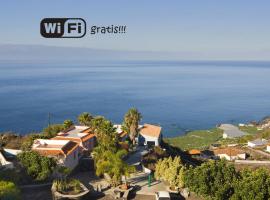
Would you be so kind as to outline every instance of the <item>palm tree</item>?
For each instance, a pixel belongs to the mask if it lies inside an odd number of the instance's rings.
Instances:
[[[131,108],[131,110],[130,108],[126,114],[125,113],[123,125],[123,129],[128,132],[130,139],[133,143],[134,145],[135,143],[135,137],[136,137],[138,133],[138,128],[140,120],[141,122],[142,117],[141,113],[135,108]]]
[[[108,174],[111,180],[111,184],[114,186],[120,185],[122,176],[128,177],[132,172],[135,172],[135,168],[134,166],[130,166],[122,160],[125,155],[128,153],[124,150],[119,150],[115,153],[111,151],[106,151],[100,152],[98,149],[96,153],[94,150],[94,158],[96,161],[96,174],[99,176],[104,174]]]
[[[69,119],[65,120],[63,123],[64,129],[67,129],[74,125],[73,121]]]
[[[84,112],[80,114],[77,119],[80,124],[85,126],[89,126],[91,125],[91,121],[93,118],[93,117],[90,113],[86,112]]]

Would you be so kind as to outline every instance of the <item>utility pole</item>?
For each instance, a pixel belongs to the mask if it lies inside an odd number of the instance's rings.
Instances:
[[[51,113],[49,111],[48,116],[48,128],[49,130],[48,131],[50,135],[51,133]]]

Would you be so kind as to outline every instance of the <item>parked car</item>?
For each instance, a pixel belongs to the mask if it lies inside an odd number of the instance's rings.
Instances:
[[[156,200],[170,200],[171,199],[170,196],[169,192],[165,191],[159,191],[155,193]]]

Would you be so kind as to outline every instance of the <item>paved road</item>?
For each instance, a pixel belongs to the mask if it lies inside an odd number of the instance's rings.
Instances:
[[[136,152],[135,152],[128,157],[126,161],[129,165],[138,165],[140,163],[142,155],[144,155],[148,152],[144,147],[138,146],[137,145],[137,149]]]
[[[248,147],[248,149],[254,152],[259,154],[268,158],[270,158],[270,154],[262,151],[260,150],[254,149],[250,147]]]

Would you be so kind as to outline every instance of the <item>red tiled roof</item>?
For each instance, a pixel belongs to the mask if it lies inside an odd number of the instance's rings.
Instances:
[[[144,124],[142,128],[141,127],[140,132],[142,135],[146,135],[152,137],[159,137],[161,133],[161,127],[149,124]]]
[[[187,153],[191,155],[196,155],[201,154],[201,151],[196,149],[191,149],[193,150],[189,150]]]
[[[214,154],[217,155],[221,154],[225,154],[229,156],[238,156],[236,155],[241,154],[245,153],[245,152],[239,149],[233,148],[219,148],[221,149],[217,149],[213,150]]]

